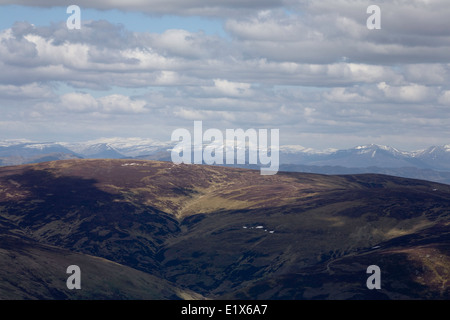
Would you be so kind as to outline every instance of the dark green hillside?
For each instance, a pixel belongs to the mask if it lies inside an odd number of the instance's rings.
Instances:
[[[91,300],[96,299],[123,299],[127,300],[146,299],[204,299],[200,296],[187,290],[181,290],[164,280],[138,270],[101,258],[73,252],[69,250],[42,244],[12,236],[1,235],[0,240],[0,300],[9,300],[36,299],[45,300],[56,299],[60,300],[73,299]],[[67,278],[71,275],[66,273],[67,267],[74,264],[78,265],[81,270],[81,290],[69,290],[66,285]]]

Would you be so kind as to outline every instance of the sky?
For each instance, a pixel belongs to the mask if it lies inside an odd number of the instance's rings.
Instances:
[[[27,139],[35,141],[61,141],[72,142],[115,137],[138,137],[170,142],[172,132],[179,127],[193,130],[194,121],[203,121],[203,128],[232,129],[279,129],[281,145],[298,145],[319,150],[330,148],[350,148],[358,145],[375,143],[412,151],[450,143],[450,2],[446,0],[407,0],[387,1],[339,0],[310,1],[304,0],[214,0],[146,0],[116,1],[96,0],[60,1],[52,0],[10,1],[0,0],[0,139]],[[81,24],[80,29],[69,29],[66,21],[72,17],[66,8],[73,4],[79,5]],[[380,29],[368,29],[367,20],[372,16],[366,9],[374,4],[380,7]]]

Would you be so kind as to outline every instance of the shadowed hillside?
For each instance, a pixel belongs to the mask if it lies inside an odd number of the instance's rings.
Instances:
[[[126,160],[69,160],[0,168],[0,220],[2,264],[0,278],[5,280],[0,287],[0,298],[27,299],[105,299],[110,298],[157,299],[193,298],[272,299],[449,299],[450,259],[449,240],[450,186],[430,182],[379,175],[351,175],[333,176],[299,173],[279,173],[273,176],[262,176],[258,171],[202,165],[176,165],[169,162]],[[65,288],[65,264],[79,264],[85,286],[76,294]],[[382,289],[370,291],[366,286],[366,267],[377,264],[382,270]],[[153,284],[148,292],[143,292],[144,284],[138,284],[141,277]]]

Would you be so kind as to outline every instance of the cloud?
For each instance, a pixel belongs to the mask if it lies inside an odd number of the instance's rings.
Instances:
[[[237,82],[232,82],[227,80],[221,79],[214,79],[214,87],[204,87],[205,91],[216,95],[234,97],[242,97],[246,96],[247,97],[252,94],[251,88],[251,84],[247,83]]]
[[[405,80],[407,81],[425,84],[430,85],[445,85],[450,77],[450,64],[438,64],[436,63],[432,64],[428,64],[411,64],[403,66],[404,70]]]
[[[449,90],[442,92],[442,93],[438,100],[440,104],[446,105],[450,106],[450,90]]]
[[[413,84],[402,86],[391,86],[385,83],[386,82],[381,82],[378,86],[378,88],[387,98],[397,102],[410,102],[415,103],[424,102],[430,99],[435,94],[435,90],[426,86],[418,84]]]
[[[77,112],[86,112],[86,111],[90,112],[97,111],[99,107],[99,104],[97,100],[89,94],[81,93],[69,93],[61,96],[61,105],[67,110]]]
[[[246,18],[228,19],[225,25],[226,29],[242,47],[246,54],[258,57],[263,51],[268,59],[280,61],[285,60],[309,63],[330,63],[342,60],[357,63],[379,64],[390,65],[397,63],[449,62],[450,38],[450,22],[448,18],[450,14],[450,7],[441,1],[399,1],[381,4],[382,30],[368,30],[366,26],[368,1],[358,0],[354,1],[342,0],[340,1],[299,1],[294,6],[299,10],[288,13],[281,10],[274,10],[256,13]]]
[[[0,85],[0,99],[9,100],[20,100],[25,101],[30,100],[34,100],[51,99],[56,97],[56,95],[53,91],[51,87],[43,85],[36,83],[32,83],[21,86],[11,85]]]
[[[130,97],[122,95],[116,94],[105,96],[98,98],[94,98],[91,94],[85,93],[72,92],[63,95],[60,97],[60,101],[52,105],[48,105],[47,109],[55,110],[61,107],[66,111],[80,113],[90,113],[121,114],[126,114],[143,113],[147,112],[146,106],[146,102],[142,100],[131,99]]]
[[[133,100],[129,98],[131,97],[115,94],[99,98],[98,100],[100,104],[103,111],[109,113],[111,112],[116,113],[141,113],[146,112],[146,102],[142,100]]]
[[[183,119],[195,121],[200,120],[219,120],[233,121],[237,119],[234,114],[229,112],[223,111],[202,110],[198,110],[181,107],[177,107],[173,112],[174,115],[183,118]]]
[[[339,88],[334,88],[330,91],[324,93],[324,97],[328,100],[336,102],[345,103],[364,103],[369,101],[369,98],[362,95],[357,92],[352,92],[347,89],[347,88],[337,87]]]
[[[142,0],[118,1],[96,0],[79,0],[75,3],[82,8],[90,8],[102,10],[111,10],[134,11],[143,12],[149,14],[168,14],[185,15],[208,16],[222,16],[225,14],[240,14],[251,11],[277,7],[282,5],[283,1],[279,0],[262,0],[258,1],[248,0],[218,0],[212,1],[190,0],[152,0],[146,1]],[[4,0],[0,0],[0,5],[22,5],[42,7],[62,6],[61,1],[53,0],[38,0],[28,1],[22,0],[16,1]],[[73,3],[66,2],[64,5],[68,6]]]
[[[63,20],[37,26],[27,22],[18,22],[0,32],[0,105],[3,123],[2,132],[31,126],[36,134],[46,131],[49,136],[58,130],[74,135],[78,130],[86,134],[129,132],[146,132],[155,127],[153,133],[163,137],[170,137],[171,129],[188,125],[194,120],[204,120],[208,126],[250,128],[259,127],[280,128],[282,142],[310,147],[341,147],[330,143],[344,144],[360,139],[360,143],[377,142],[384,137],[410,144],[409,139],[424,141],[422,136],[438,136],[447,144],[450,136],[441,119],[449,118],[450,93],[450,9],[445,1],[411,1],[381,2],[382,30],[367,30],[366,23],[368,2],[363,0],[313,1],[218,1],[206,3],[198,0],[173,1],[88,1],[77,2],[81,8],[112,9],[158,14],[214,16],[223,23],[225,36],[201,31],[196,32],[177,27],[158,32],[152,31],[141,32],[131,31],[126,24],[118,24],[103,20],[83,20],[81,30],[68,30]],[[26,5],[50,6],[61,2],[37,0]],[[22,121],[22,127],[13,125]]]
[[[216,36],[207,35],[202,32],[193,33],[185,30],[175,29],[170,29],[160,34],[151,34],[148,38],[149,43],[158,50],[161,54],[191,59],[206,59],[214,57],[222,50],[226,50],[226,47],[221,39]]]

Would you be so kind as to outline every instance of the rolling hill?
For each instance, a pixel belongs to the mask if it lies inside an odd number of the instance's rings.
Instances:
[[[199,165],[175,165],[168,161],[110,160],[66,160],[0,168],[0,211],[1,299],[304,299],[450,299],[450,186],[426,181],[372,174],[330,176],[304,173],[281,172],[273,176],[262,176],[255,170]],[[80,265],[84,287],[76,293],[65,288],[65,268],[70,264]],[[381,290],[369,290],[366,285],[368,265],[378,265],[381,270]]]

